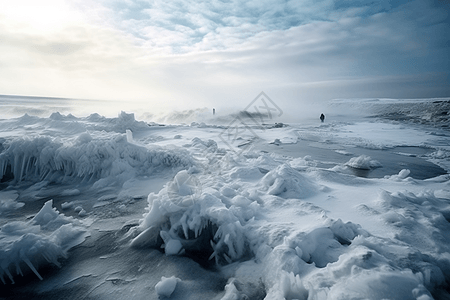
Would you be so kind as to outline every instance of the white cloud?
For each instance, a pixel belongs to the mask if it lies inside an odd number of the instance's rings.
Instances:
[[[94,2],[79,0],[61,4],[61,10],[68,13],[67,19],[50,29],[38,30],[23,20],[13,20],[11,12],[0,14],[0,94],[25,94],[49,96],[126,99],[151,99],[156,105],[189,106],[204,106],[214,102],[239,105],[245,100],[252,100],[262,89],[287,104],[302,100],[307,101],[347,97],[384,97],[436,96],[448,93],[448,43],[449,31],[444,12],[420,1],[389,9],[385,3],[374,9],[361,0],[357,7],[336,7],[335,1],[289,1],[282,5],[275,1],[233,1],[226,3],[219,1],[204,2],[182,1],[166,2],[162,1]],[[437,84],[428,78],[444,78]]]

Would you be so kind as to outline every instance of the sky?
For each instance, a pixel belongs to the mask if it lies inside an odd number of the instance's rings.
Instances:
[[[98,0],[39,0],[0,0],[0,94],[134,101],[142,101],[154,108],[167,107],[182,109],[201,107],[247,106],[262,90],[285,111],[298,109],[304,105],[322,103],[336,98],[409,98],[450,97],[450,24],[449,20],[450,4],[448,0],[429,1],[309,0],[260,0],[256,1],[226,0],[221,1],[159,0]]]

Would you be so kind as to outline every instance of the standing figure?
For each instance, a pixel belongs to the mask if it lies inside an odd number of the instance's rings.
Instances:
[[[323,113],[320,115],[320,118],[321,122],[324,122],[325,117]]]
[[[213,108],[213,115],[215,115],[215,108]]]

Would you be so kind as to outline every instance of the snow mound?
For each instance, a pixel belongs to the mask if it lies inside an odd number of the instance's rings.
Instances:
[[[120,182],[136,176],[150,174],[159,168],[183,166],[188,166],[192,164],[192,160],[189,154],[181,150],[170,150],[154,147],[150,149],[133,144],[128,143],[125,135],[119,134],[103,138],[93,139],[89,133],[81,133],[73,143],[64,143],[50,137],[22,138],[14,139],[8,144],[0,155],[0,178],[13,178],[14,182],[18,182],[28,180],[34,182],[40,181],[63,182],[77,178],[88,181],[95,181],[103,178],[106,182],[108,177],[115,182]]]
[[[39,266],[46,264],[53,264],[60,267],[58,258],[67,256],[67,251],[71,248],[83,242],[88,234],[82,225],[72,218],[65,216],[52,207],[53,200],[49,200],[44,205],[40,211],[28,222],[16,221],[5,224],[0,229],[0,279],[6,285],[5,274],[13,284],[15,275],[24,275],[25,265],[40,279],[43,279],[38,270]]]
[[[382,167],[381,163],[375,160],[372,160],[370,156],[365,155],[361,155],[361,156],[351,158],[345,165],[356,169],[368,170],[376,168]]]
[[[275,169],[267,173],[261,180],[261,184],[264,190],[266,190],[268,195],[274,195],[286,198],[298,198],[303,199],[313,195],[319,191],[320,187],[308,178],[286,164],[282,164]]]

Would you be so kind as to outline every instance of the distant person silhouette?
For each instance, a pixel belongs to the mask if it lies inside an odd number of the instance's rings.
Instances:
[[[325,117],[323,113],[320,115],[320,118],[321,122],[324,122]]]
[[[213,115],[215,115],[215,108],[213,108]]]

